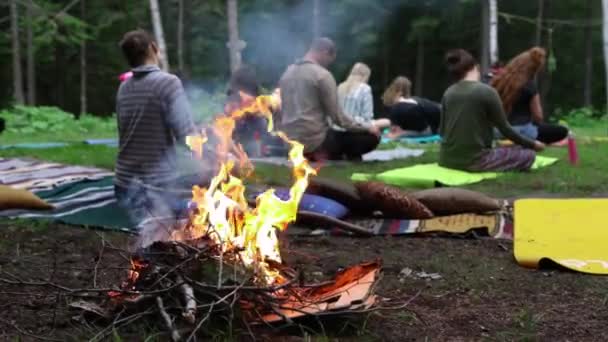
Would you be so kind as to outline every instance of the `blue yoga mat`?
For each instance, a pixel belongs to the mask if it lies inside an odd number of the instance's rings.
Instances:
[[[0,146],[0,149],[6,150],[7,149],[17,148],[32,149],[42,149],[58,147],[63,147],[68,145],[68,143],[58,142],[45,142],[41,143],[22,143],[10,145],[6,145]]]
[[[397,142],[401,142],[411,144],[420,144],[433,143],[440,142],[442,138],[438,135],[429,135],[431,136],[411,137],[404,137],[397,139],[391,139],[384,137],[382,139],[382,143]]]
[[[90,139],[83,141],[87,144],[92,145],[101,145],[114,146],[118,146],[118,140],[116,139]]]

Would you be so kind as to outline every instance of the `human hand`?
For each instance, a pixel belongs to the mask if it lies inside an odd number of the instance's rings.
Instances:
[[[538,152],[540,152],[544,150],[546,146],[545,144],[539,141],[536,141],[535,140],[533,149]]]
[[[378,127],[374,125],[371,125],[368,130],[368,132],[378,137],[382,134],[381,133]]]

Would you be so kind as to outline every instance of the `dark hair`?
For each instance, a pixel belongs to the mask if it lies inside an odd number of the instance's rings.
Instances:
[[[232,75],[229,84],[228,95],[242,91],[250,95],[254,96],[258,96],[260,91],[259,90],[260,87],[257,78],[256,72],[252,67],[244,65],[239,68]]]
[[[450,74],[450,75],[456,79],[461,79],[472,69],[478,64],[474,57],[470,53],[463,49],[455,49],[447,52],[445,58],[445,63]]]
[[[324,52],[330,54],[334,54],[336,53],[336,49],[335,44],[330,38],[324,37],[320,37],[322,38],[316,38],[312,43],[310,49],[311,51],[320,52]]]
[[[127,32],[123,37],[119,44],[128,63],[132,67],[136,67],[144,64],[149,52],[150,45],[156,44],[154,38],[146,31],[139,29],[133,31]]]

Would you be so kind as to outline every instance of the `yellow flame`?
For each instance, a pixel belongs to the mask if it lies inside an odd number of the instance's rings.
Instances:
[[[286,137],[282,132],[275,133],[290,145],[289,159],[293,166],[293,175],[295,180],[289,191],[290,199],[282,200],[276,196],[272,188],[257,197],[255,208],[249,208],[245,195],[245,187],[242,180],[231,174],[234,164],[230,161],[222,161],[218,174],[213,178],[208,188],[194,187],[192,201],[197,204],[198,212],[191,220],[189,237],[198,237],[206,235],[216,243],[223,252],[234,251],[238,253],[244,266],[254,271],[258,281],[268,284],[278,283],[282,281],[278,272],[270,267],[267,261],[281,262],[279,244],[276,229],[283,230],[296,219],[298,205],[308,185],[309,176],[317,174],[303,155],[303,145]],[[234,122],[249,113],[258,113],[268,119],[268,131],[271,132],[273,128],[271,108],[277,106],[277,96],[260,96],[247,106],[215,120],[214,131],[220,135],[221,141],[218,147],[222,152],[227,152],[232,142],[231,138]],[[206,141],[206,137],[191,137],[189,146],[201,146]],[[178,238],[182,235],[176,234],[173,238]]]

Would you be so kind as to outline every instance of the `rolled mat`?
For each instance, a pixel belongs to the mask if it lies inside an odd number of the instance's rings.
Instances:
[[[499,177],[505,173],[491,172],[482,172],[480,173],[451,169],[439,166],[436,162],[432,164],[422,164],[409,167],[390,170],[377,174],[355,173],[351,176],[351,180],[358,181],[366,181],[375,180],[394,185],[415,188],[430,188],[438,185],[453,186],[459,186],[477,183],[487,179],[494,179]],[[549,157],[537,156],[531,169],[537,169],[557,163],[558,159]]]

